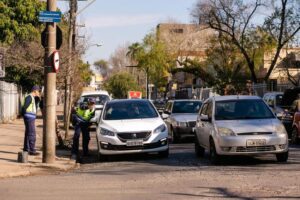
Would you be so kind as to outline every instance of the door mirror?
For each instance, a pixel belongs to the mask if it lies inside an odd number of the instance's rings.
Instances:
[[[211,118],[207,115],[201,115],[200,118],[201,121],[207,122],[211,122]]]

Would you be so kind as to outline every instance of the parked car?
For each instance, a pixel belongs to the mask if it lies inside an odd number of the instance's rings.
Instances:
[[[78,107],[80,103],[88,102],[89,97],[90,98],[94,98],[95,100],[95,116],[89,121],[94,124],[98,124],[101,113],[102,110],[105,103],[111,99],[108,92],[106,91],[101,90],[99,91],[94,91],[84,92],[82,93],[80,98],[77,104],[78,104]]]
[[[123,100],[113,100],[106,103],[102,112],[96,133],[99,159],[102,159],[109,155],[121,154],[142,153],[157,152],[162,157],[168,157],[169,153],[168,134],[167,126],[166,125],[153,105],[149,100],[141,99],[127,99]]]
[[[290,139],[291,139],[291,143],[297,143],[298,141],[300,131],[298,130],[299,128],[299,121],[300,123],[299,114],[299,107],[298,103],[300,98],[300,88],[296,87],[297,88],[293,88],[285,90],[282,101],[282,107],[285,108],[285,115],[283,115],[282,119],[281,119],[286,128],[287,131]]]
[[[195,151],[198,156],[203,156],[206,148],[207,150],[208,148],[210,157],[212,163],[218,163],[221,156],[230,155],[248,155],[271,154],[275,154],[278,161],[281,162],[286,162],[288,159],[288,137],[285,129],[282,123],[260,97],[252,96],[220,96],[218,97],[212,97],[206,100],[202,106],[197,120],[196,129]]]
[[[165,108],[166,104],[167,103],[163,100],[157,99],[158,100],[154,100],[153,103],[156,108],[160,114],[162,114]]]
[[[200,100],[172,100],[167,103],[167,104],[163,114],[162,113],[162,117],[165,121],[168,127],[169,132],[170,136],[174,142],[178,142],[180,141],[182,137],[194,136],[195,135],[194,130],[196,124],[196,120],[202,103]]]
[[[284,115],[285,113],[284,108],[282,108],[282,106],[283,92],[270,92],[265,94],[264,93],[263,99],[272,109],[273,111],[280,120]]]

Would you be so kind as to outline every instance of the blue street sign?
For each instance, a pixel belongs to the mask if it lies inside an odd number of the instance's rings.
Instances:
[[[55,11],[40,11],[39,14],[39,22],[56,22],[56,23],[61,21],[61,12]]]

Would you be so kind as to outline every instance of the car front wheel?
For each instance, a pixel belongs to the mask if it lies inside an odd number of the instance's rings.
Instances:
[[[287,152],[276,154],[277,161],[280,162],[287,162],[288,158],[288,156],[289,152],[287,150]]]
[[[198,157],[204,157],[205,151],[205,149],[199,145],[199,142],[197,136],[195,139],[195,152]]]
[[[213,139],[210,139],[210,155],[209,153],[210,157],[210,160],[212,164],[220,164],[220,160],[221,158],[219,154],[217,152],[215,147],[215,143],[214,143]]]

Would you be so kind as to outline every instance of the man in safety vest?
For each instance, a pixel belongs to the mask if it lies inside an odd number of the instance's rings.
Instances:
[[[73,117],[74,132],[72,150],[72,159],[76,160],[79,152],[79,144],[80,132],[82,132],[82,140],[83,156],[87,156],[89,152],[88,146],[90,138],[90,134],[89,130],[90,120],[91,119],[95,116],[95,99],[93,98],[89,98],[87,103],[85,102],[81,103],[79,107],[79,108],[76,109],[76,113]]]
[[[24,143],[23,151],[27,151],[29,155],[39,155],[35,148],[36,137],[35,124],[37,109],[35,98],[40,96],[40,87],[38,86],[33,86],[33,87],[30,94],[25,97],[22,107],[22,115],[24,119],[25,128],[25,132]]]

